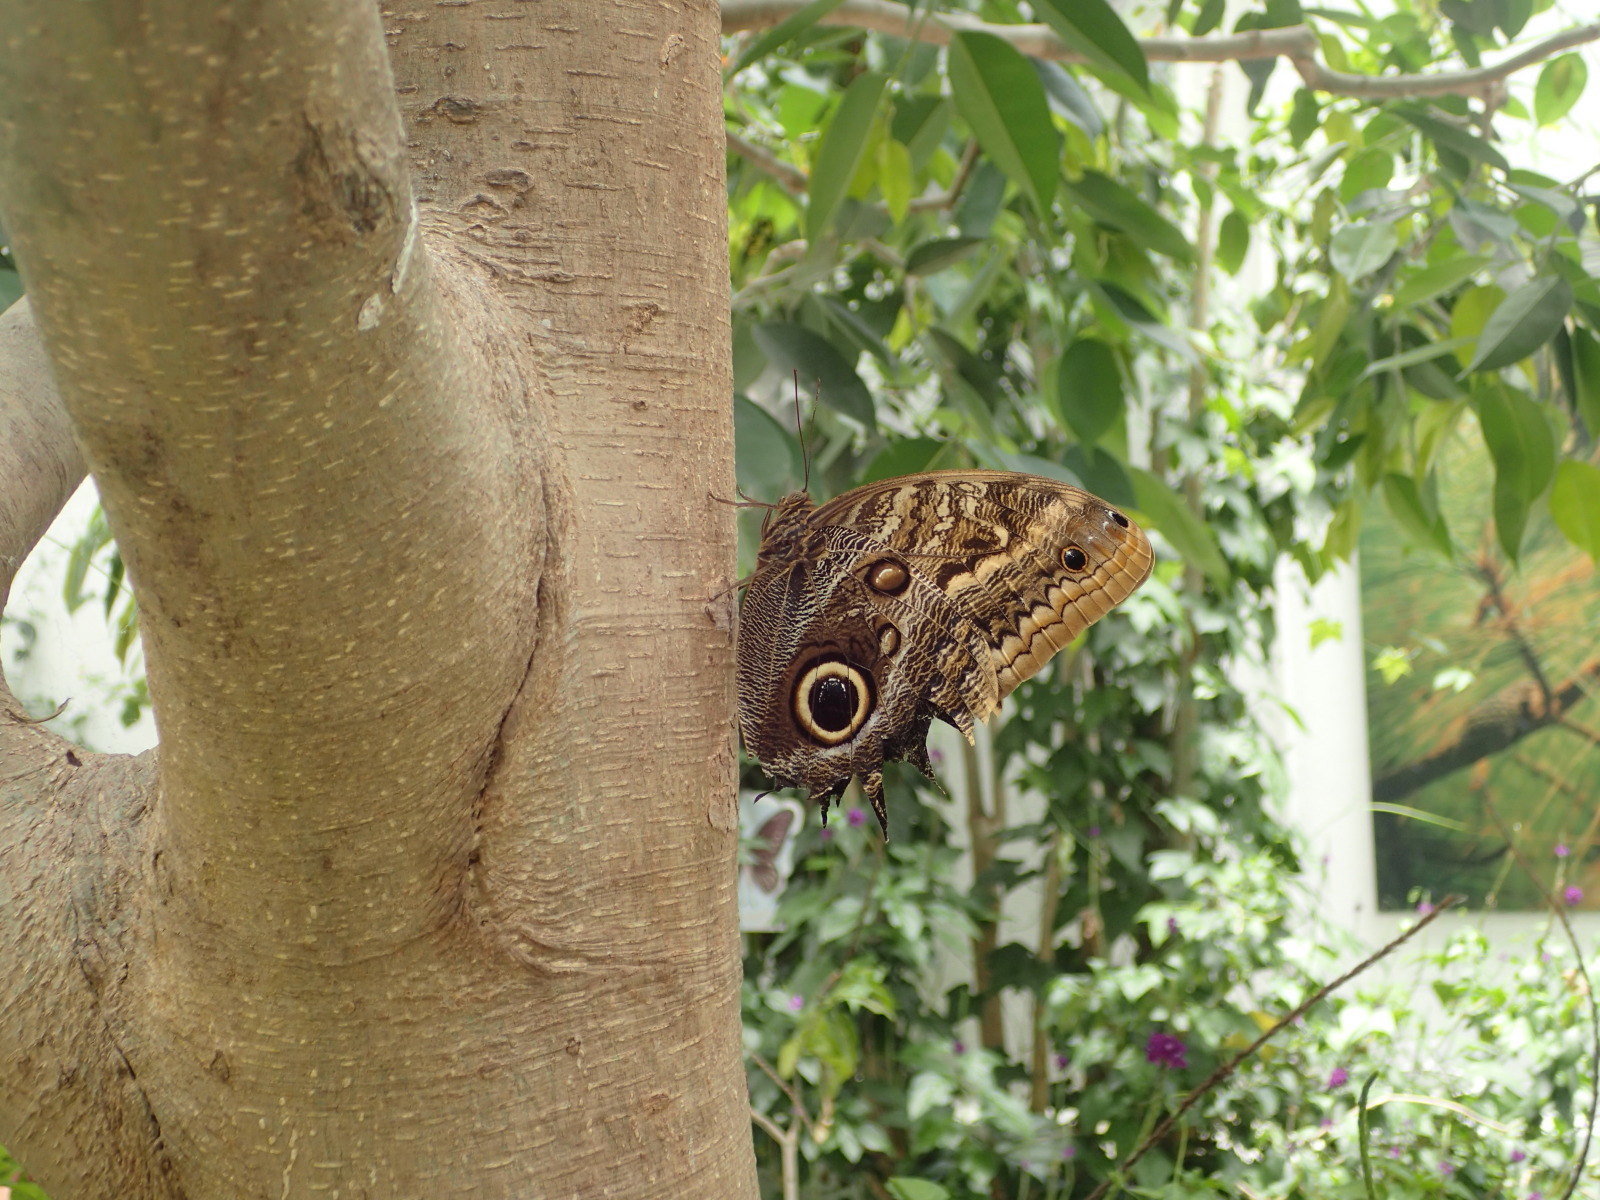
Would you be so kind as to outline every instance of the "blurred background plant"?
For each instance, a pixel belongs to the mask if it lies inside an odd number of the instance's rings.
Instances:
[[[1329,570],[1376,515],[1405,554],[1517,573],[1530,524],[1588,562],[1600,549],[1600,476],[1591,464],[1600,405],[1600,292],[1589,172],[1552,178],[1512,163],[1523,140],[1561,120],[1585,89],[1585,60],[1573,48],[1600,35],[1547,2],[1302,7],[1291,0],[1117,5],[1039,1],[1033,4],[724,4],[740,485],[768,501],[802,482],[789,376],[804,381],[811,491],[823,497],[882,476],[967,465],[1036,471],[1079,484],[1134,512],[1156,536],[1159,567],[1144,589],[1015,696],[976,749],[942,741],[944,794],[906,770],[891,779],[892,841],[849,808],[824,831],[808,820],[774,931],[747,935],[745,1014],[759,1152],[774,1197],[1086,1197],[1198,1081],[1358,955],[1343,936],[1319,923],[1292,836],[1275,816],[1283,785],[1252,666],[1270,654],[1275,593]],[[1587,985],[1558,935],[1512,963],[1467,932],[1327,1001],[1212,1092],[1111,1192],[1153,1197],[1560,1196],[1588,1114]],[[1467,460],[1489,512],[1464,551],[1442,515],[1441,493]],[[1253,54],[1268,31],[1293,52],[1180,71],[1158,59]],[[1368,1081],[1367,1171],[1364,1181],[1356,1099]],[[1521,73],[1492,70],[1526,48]]]

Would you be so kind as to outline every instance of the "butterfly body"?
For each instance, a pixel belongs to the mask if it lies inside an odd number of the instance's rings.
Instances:
[[[741,610],[737,651],[740,730],[746,746],[780,786],[804,787],[823,810],[858,775],[886,833],[882,763],[903,758],[929,773],[925,739],[933,718],[945,720],[970,737],[974,722],[991,716],[1006,695],[1142,583],[1153,564],[1148,540],[1132,522],[1093,495],[1053,480],[1016,472],[930,472],[868,484],[817,507],[803,491],[786,496],[770,512]]]

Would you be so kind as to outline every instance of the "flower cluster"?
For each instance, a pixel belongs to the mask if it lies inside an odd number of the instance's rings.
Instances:
[[[1183,1041],[1173,1034],[1158,1030],[1151,1033],[1148,1039],[1145,1052],[1147,1061],[1172,1069],[1182,1069],[1188,1066],[1187,1049]]]

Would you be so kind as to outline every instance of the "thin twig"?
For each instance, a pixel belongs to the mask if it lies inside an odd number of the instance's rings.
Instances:
[[[801,168],[780,159],[768,149],[745,139],[730,129],[725,132],[728,148],[772,177],[789,193],[795,195],[805,195],[809,185],[808,176]]]
[[[804,1125],[808,1133],[815,1134],[815,1128],[804,1105],[790,1083],[780,1077],[773,1067],[759,1054],[752,1052],[749,1057],[783,1092],[790,1101],[796,1114]]]
[[[788,1139],[789,1132],[778,1125],[753,1105],[749,1109],[752,1120],[781,1145]]]
[[[939,210],[952,207],[959,199],[979,157],[979,148],[975,139],[967,143],[949,188],[943,192],[912,199],[909,205],[911,211]]]
[[[1181,1118],[1209,1092],[1230,1076],[1280,1030],[1297,1020],[1324,998],[1402,946],[1446,911],[1462,903],[1462,896],[1449,896],[1411,927],[1343,974],[1320,988],[1264,1032],[1247,1047],[1212,1072],[1210,1076],[1189,1094],[1178,1108],[1159,1123],[1131,1154],[1121,1162],[1115,1173],[1092,1192],[1087,1200],[1100,1200],[1116,1180],[1125,1178],[1134,1165],[1151,1149],[1158,1144]]]

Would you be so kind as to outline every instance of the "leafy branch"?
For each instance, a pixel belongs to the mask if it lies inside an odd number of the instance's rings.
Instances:
[[[1370,76],[1333,70],[1320,61],[1318,34],[1306,25],[1205,36],[1155,36],[1137,40],[1147,62],[1241,62],[1283,58],[1289,60],[1308,89],[1328,94],[1367,98],[1385,98],[1445,95],[1492,96],[1509,76],[1573,48],[1600,39],[1600,20],[1560,32],[1494,65],[1462,70]],[[1086,63],[1088,57],[1067,44],[1046,24],[1000,25],[957,13],[938,14],[932,19],[892,0],[847,0],[817,19],[820,24],[849,26],[940,45],[948,44],[957,32],[982,32],[1004,39],[1021,52],[1033,57],[1071,63]],[[722,29],[725,35],[765,28],[797,14],[806,6],[803,0],[723,0]]]

